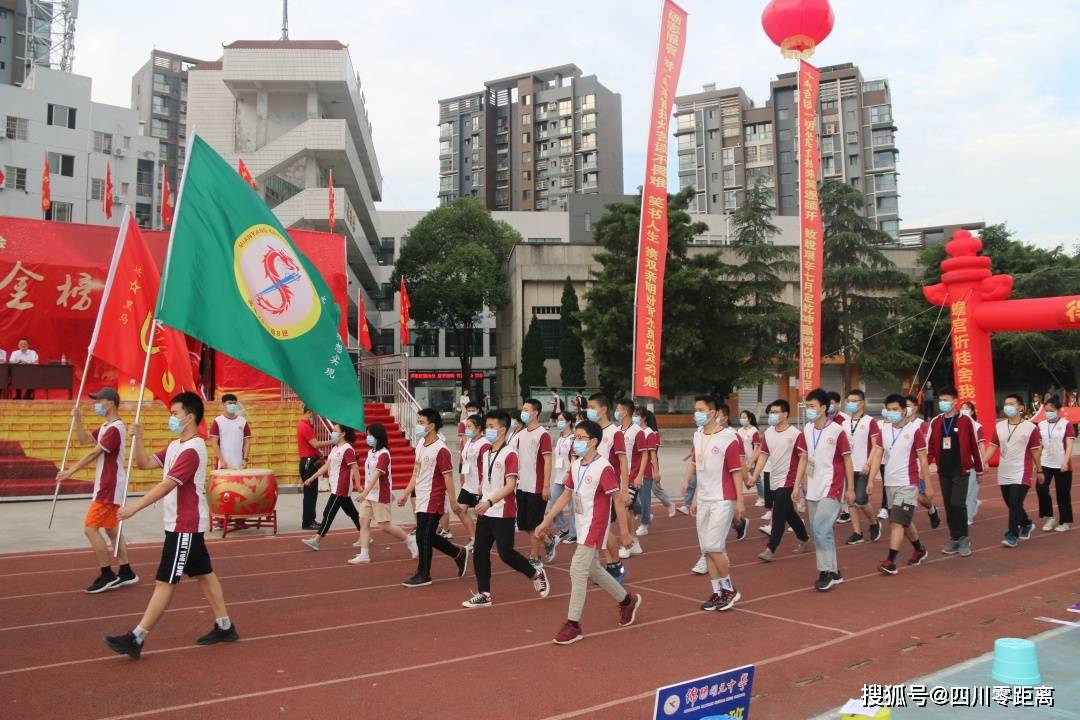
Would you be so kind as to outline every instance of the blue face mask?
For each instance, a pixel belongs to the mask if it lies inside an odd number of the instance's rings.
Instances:
[[[471,440],[475,437],[476,433],[472,428],[468,428],[464,431],[464,435],[467,439]]]
[[[807,421],[813,422],[817,420],[819,416],[819,411],[813,409],[807,408],[805,414]]]
[[[1003,410],[1004,414],[1008,417],[1013,417],[1017,416],[1019,412],[1019,408],[1014,405],[1004,405]]]
[[[831,415],[836,414],[837,410],[836,406],[834,403],[830,403],[828,410],[828,414]]]
[[[226,412],[233,415],[238,414],[239,410],[239,406],[235,403],[230,403],[225,406]]]
[[[621,423],[622,419],[623,419],[624,415],[620,410],[616,410],[614,413],[614,421],[618,423]]]
[[[739,421],[739,425],[742,427],[746,427],[748,424],[748,419],[740,416]]]
[[[561,431],[565,429],[568,423],[564,420],[558,420],[556,424],[558,430]]]
[[[969,408],[962,408],[960,412],[963,415],[970,417],[973,415],[973,411]]]
[[[708,420],[708,413],[703,411],[694,411],[694,420],[697,427],[703,427],[707,424]]]
[[[496,443],[499,434],[497,429],[487,428],[484,434],[486,440],[490,443]]]
[[[848,413],[853,414],[857,412],[859,408],[858,402],[850,402],[850,401],[846,403],[845,409]]]
[[[97,415],[101,416],[105,416],[106,412],[102,403],[98,402],[100,403],[95,403],[94,407],[94,411]]]
[[[1059,417],[1058,411],[1048,410],[1046,412],[1046,419],[1051,422],[1056,422]]]
[[[573,449],[576,456],[580,458],[584,457],[588,451],[588,441],[582,440],[575,440],[573,443]]]
[[[170,416],[168,423],[169,430],[174,434],[180,434],[183,428],[182,423],[179,418],[174,416]]]
[[[377,446],[377,440],[373,435],[369,434],[366,437],[366,442],[369,447],[374,448]]]
[[[898,423],[903,417],[902,412],[898,410],[894,411],[889,410],[885,410],[883,414],[886,420],[891,423]]]
[[[426,436],[427,432],[427,425],[417,425],[414,430],[415,434],[417,438],[422,438]]]
[[[600,416],[598,410],[591,408],[587,408],[586,413],[587,419],[593,422],[599,422]]]
[[[954,405],[953,401],[943,400],[939,400],[938,404],[938,408],[940,412],[944,413],[948,413],[952,411]]]
[[[531,414],[526,411],[521,411],[520,415],[520,419],[523,424],[529,424],[531,420]]]
[[[335,444],[339,442],[341,438],[341,434],[339,432],[335,431],[330,433],[330,441]]]
[[[633,416],[631,419],[632,424],[635,426],[640,426],[642,421],[642,420],[640,416]]]
[[[768,416],[768,424],[771,426],[775,426],[779,425],[781,419],[779,414],[775,413],[770,413]]]

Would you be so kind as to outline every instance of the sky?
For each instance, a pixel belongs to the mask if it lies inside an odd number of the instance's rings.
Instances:
[[[1045,247],[1080,247],[1080,81],[1068,53],[1078,41],[1080,3],[1073,0],[832,0],[837,24],[811,61],[820,66],[853,61],[866,79],[889,78],[897,136],[901,227],[976,221],[1007,222],[1019,239]],[[485,80],[572,62],[622,96],[625,190],[632,193],[641,184],[660,0],[457,0],[291,0],[290,39],[337,39],[347,44],[365,94],[384,182],[382,209],[426,209],[435,207],[438,182],[437,100],[481,89]],[[74,71],[92,77],[94,101],[129,106],[131,76],[146,62],[153,47],[207,60],[219,59],[222,45],[238,39],[276,39],[280,36],[281,0],[187,0],[181,3],[138,0],[82,0],[76,31]],[[680,94],[700,91],[702,85],[741,86],[758,105],[764,105],[773,76],[796,69],[765,36],[759,21],[765,0],[685,0],[688,44],[679,86]]]

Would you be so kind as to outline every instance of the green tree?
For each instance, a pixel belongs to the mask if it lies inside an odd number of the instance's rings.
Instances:
[[[669,198],[668,232],[661,349],[661,392],[668,395],[686,391],[708,391],[727,395],[740,372],[746,346],[738,324],[736,287],[723,279],[730,270],[717,253],[688,255],[690,238],[707,231],[707,224],[693,221],[686,211],[695,195],[690,186]],[[611,394],[630,388],[633,347],[634,296],[641,196],[633,202],[610,203],[604,216],[594,225],[594,236],[601,251],[595,257],[601,268],[593,272],[594,283],[586,295],[587,307],[581,312],[584,340],[598,366],[601,385]]]
[[[566,277],[561,300],[560,339],[559,355],[561,370],[561,386],[579,388],[585,386],[584,349],[581,336],[582,330],[578,298],[570,277]]]
[[[882,246],[893,242],[891,236],[875,227],[874,223],[863,215],[864,197],[860,191],[841,181],[829,180],[822,183],[819,194],[824,228],[824,275],[822,324],[823,356],[838,351],[843,355],[842,379],[844,391],[851,388],[851,367],[857,362],[865,375],[895,380],[897,371],[917,360],[903,352],[895,340],[896,335],[881,331],[892,321],[898,306],[895,295],[910,288],[912,281],[883,253]]]
[[[775,380],[776,371],[793,372],[798,336],[799,310],[781,299],[785,286],[784,276],[798,272],[796,247],[773,244],[772,239],[780,230],[772,221],[773,209],[772,193],[760,180],[746,194],[745,203],[734,213],[733,222],[734,237],[732,241],[733,252],[743,262],[732,270],[741,301],[739,308],[743,321],[743,337],[747,340],[748,351],[742,371],[737,379],[738,386],[757,386],[758,413],[763,399],[764,382]]]
[[[531,388],[546,384],[546,370],[544,362],[544,351],[542,338],[537,319],[533,316],[523,342],[522,348],[521,371],[519,375],[519,383],[522,400],[531,397]]]
[[[412,319],[432,327],[441,327],[458,338],[458,357],[462,372],[462,387],[469,387],[473,357],[481,348],[474,347],[473,336],[485,310],[496,311],[504,308],[509,301],[507,261],[515,244],[521,241],[521,235],[505,222],[493,220],[490,212],[476,200],[465,198],[428,212],[402,239],[403,247],[395,266],[391,282],[396,285],[403,276],[409,289]]]

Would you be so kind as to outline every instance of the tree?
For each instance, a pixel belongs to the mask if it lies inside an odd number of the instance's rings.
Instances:
[[[519,375],[519,383],[522,400],[531,397],[531,388],[546,384],[546,370],[544,362],[544,350],[542,338],[537,319],[534,314],[531,320],[528,330],[523,341],[522,350],[521,371]]]
[[[560,339],[559,355],[561,370],[560,384],[565,387],[579,388],[585,386],[584,351],[581,335],[582,331],[578,298],[570,277],[566,277],[561,300]]]
[[[661,391],[669,396],[682,391],[707,391],[724,394],[730,393],[746,352],[735,309],[737,294],[734,285],[723,280],[730,270],[717,253],[688,256],[689,239],[708,230],[705,223],[693,222],[686,210],[695,196],[692,186],[669,198],[668,233],[661,348]],[[593,273],[594,283],[586,295],[587,306],[581,313],[584,340],[598,366],[601,385],[610,395],[630,388],[633,347],[634,295],[641,196],[633,202],[610,203],[604,216],[594,225],[594,237],[602,250],[594,257],[601,267]]]
[[[911,287],[911,281],[882,251],[881,246],[893,242],[891,236],[875,227],[872,221],[863,215],[864,195],[858,190],[842,181],[828,180],[821,185],[819,195],[825,235],[822,322],[823,355],[829,355],[835,350],[843,355],[842,381],[844,390],[851,388],[851,368],[856,361],[867,376],[895,379],[896,371],[911,364],[916,359],[902,352],[895,342],[895,334],[881,333],[868,340],[863,341],[883,329],[894,315],[898,304],[894,295]]]
[[[743,263],[732,270],[741,301],[739,307],[743,320],[743,337],[747,340],[748,352],[743,369],[736,382],[740,386],[757,386],[757,404],[762,405],[764,382],[773,380],[777,370],[793,372],[799,317],[798,310],[781,299],[785,285],[784,275],[796,273],[799,268],[796,247],[772,244],[771,238],[780,232],[771,219],[773,212],[771,193],[760,180],[746,194],[745,203],[734,214],[733,222],[734,236],[732,243],[734,253]]]
[[[509,301],[507,262],[514,245],[522,240],[520,234],[505,222],[492,220],[490,211],[474,199],[465,198],[428,212],[402,239],[403,247],[395,266],[391,282],[396,285],[401,277],[405,278],[412,304],[411,317],[419,322],[444,329],[458,338],[458,357],[461,367],[463,388],[469,387],[473,357],[481,348],[474,347],[473,336],[485,310],[496,311],[504,308]]]

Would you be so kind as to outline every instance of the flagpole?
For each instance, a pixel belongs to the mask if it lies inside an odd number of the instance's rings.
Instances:
[[[165,293],[170,265],[171,257],[176,229],[176,220],[180,215],[181,205],[188,175],[188,171],[194,147],[194,142],[199,140],[194,126],[191,126],[189,135],[193,141],[188,144],[188,151],[186,155],[182,174],[176,197],[176,204],[173,210],[173,220],[169,230],[169,240],[160,279],[159,291],[154,313],[156,317],[160,309],[159,304]]]
[[[121,224],[112,259],[110,265],[97,317],[92,335],[87,348],[87,353],[70,422],[60,467],[60,473],[65,471],[74,430],[76,414],[79,410],[85,387],[86,380],[93,352],[96,347],[104,309],[110,293],[124,242],[125,234],[128,224],[129,208],[125,207],[125,214]],[[57,480],[54,490],[47,529],[51,529],[54,517],[61,481]]]
[[[150,325],[150,336],[146,343],[146,350],[139,394],[137,401],[134,425],[139,425],[143,406],[150,361],[154,346],[154,337],[158,324],[152,315]],[[125,476],[123,497],[121,507],[126,505],[135,453],[136,442],[132,441],[129,451]],[[118,557],[122,534],[124,521],[120,520],[114,545],[113,557]]]

